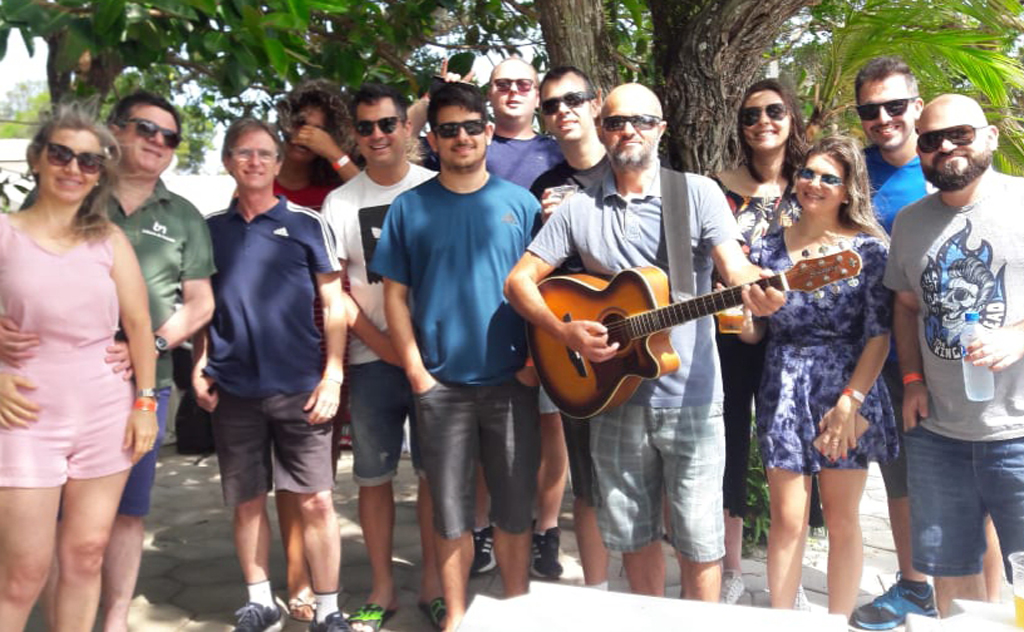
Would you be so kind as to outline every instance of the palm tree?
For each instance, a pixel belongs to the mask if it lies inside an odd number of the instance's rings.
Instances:
[[[1024,136],[1020,128],[1020,99],[1024,89],[1024,67],[1013,55],[1015,43],[1024,27],[1024,7],[1016,0],[827,0],[794,20],[793,29],[782,38],[791,44],[780,53],[783,63],[795,71],[806,103],[810,103],[809,134],[815,134],[825,127],[841,127],[859,133],[859,126],[849,109],[855,102],[853,87],[856,73],[867,60],[882,55],[899,55],[914,69],[922,97],[926,99],[948,91],[975,95],[988,111],[989,120],[1000,126],[1003,140],[996,164],[1001,170],[1024,175]]]

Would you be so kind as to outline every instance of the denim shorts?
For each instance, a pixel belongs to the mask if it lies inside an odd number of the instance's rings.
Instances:
[[[136,517],[143,517],[149,514],[152,488],[155,480],[155,473],[158,454],[165,436],[170,390],[170,386],[157,390],[157,408],[158,434],[153,448],[147,453],[132,467],[123,492],[117,514]]]
[[[591,429],[591,448],[598,485],[602,500],[598,513],[598,523],[606,548],[622,552],[634,552],[662,537],[662,496],[668,499],[672,545],[685,557],[694,562],[711,562],[725,556],[722,481],[725,459],[725,445],[721,404],[685,408],[658,408],[624,405],[593,418]]]
[[[477,464],[481,465],[491,498],[490,521],[506,533],[522,533],[531,527],[540,455],[540,437],[536,387],[527,387],[514,378],[502,384],[478,386],[439,383],[424,393],[416,395],[417,419],[423,465],[434,503],[434,528],[444,539],[454,539],[473,528]]]
[[[559,410],[542,386],[539,389],[538,403],[540,415],[542,415],[559,413]]]
[[[1006,558],[1010,553],[1024,549],[1024,438],[1000,441],[974,442],[948,438],[917,426],[904,436],[908,457],[908,475],[914,569],[935,576],[964,576],[981,572],[986,543],[984,524],[985,514],[991,515],[1003,553],[1008,577],[1012,577]]]
[[[404,437],[404,428],[406,417],[410,422],[410,445],[414,471],[421,472],[420,458],[415,428],[415,414],[410,386],[403,370],[384,361],[375,361],[363,364],[350,365],[347,372],[350,388],[350,403],[352,446],[354,458],[353,477],[358,486],[368,487],[378,486],[392,480],[397,473]]]
[[[896,362],[887,362],[882,371],[881,375],[889,392],[895,420],[900,447],[898,456],[888,463],[878,463],[882,475],[888,499],[902,499],[907,497],[907,466],[906,451],[904,443],[904,429],[902,411],[904,388],[902,381],[902,375]]]

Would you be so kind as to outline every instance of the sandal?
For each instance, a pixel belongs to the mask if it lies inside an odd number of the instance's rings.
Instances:
[[[288,600],[288,611],[290,618],[302,622],[309,622],[313,620],[315,612],[315,597],[310,591],[302,591],[299,595]]]
[[[439,632],[443,629],[443,622],[447,615],[447,611],[446,604],[443,597],[438,597],[428,603],[424,602],[418,604],[419,609],[424,613],[435,629]]]
[[[378,604],[370,603],[366,603],[347,618],[348,624],[362,624],[376,632],[395,614],[396,610],[392,609],[388,610]]]

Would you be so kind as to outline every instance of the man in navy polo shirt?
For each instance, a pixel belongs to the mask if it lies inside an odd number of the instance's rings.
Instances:
[[[227,209],[208,218],[217,272],[212,281],[215,299],[214,319],[196,341],[193,381],[200,406],[211,411],[225,502],[234,508],[234,529],[237,552],[248,589],[248,603],[237,611],[237,631],[280,630],[282,614],[273,599],[269,578],[270,525],[265,501],[271,487],[299,494],[305,546],[316,599],[316,616],[309,629],[318,632],[349,630],[337,606],[340,536],[332,501],[331,421],[337,411],[342,379],[342,357],[346,328],[340,270],[333,235],[319,214],[273,196],[273,183],[282,163],[281,140],[265,122],[241,118],[228,129],[221,158],[236,181],[238,196]],[[326,365],[321,371],[320,337],[313,321],[313,299],[318,292],[324,306]]]

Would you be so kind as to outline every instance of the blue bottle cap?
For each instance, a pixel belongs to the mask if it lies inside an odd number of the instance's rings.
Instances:
[[[980,318],[978,312],[973,311],[969,311],[965,313],[965,322],[978,322]]]

